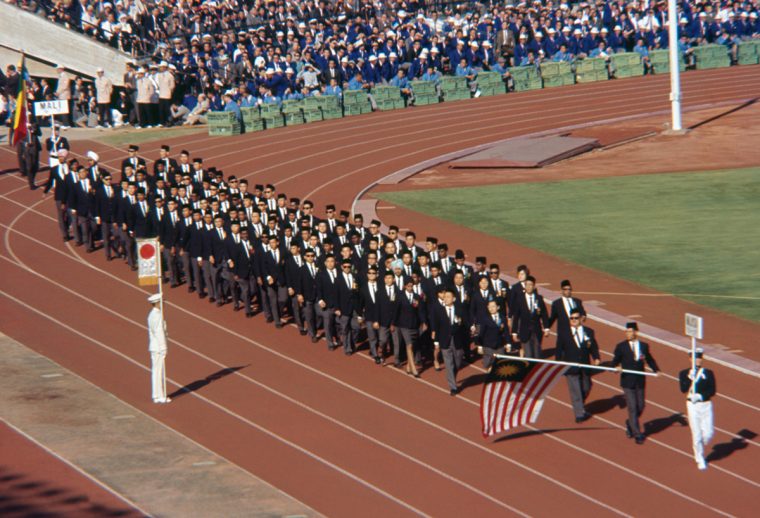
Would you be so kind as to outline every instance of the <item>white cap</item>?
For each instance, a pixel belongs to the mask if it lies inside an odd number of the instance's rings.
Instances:
[[[375,61],[377,60],[377,56],[373,55],[370,55],[368,59],[370,60],[368,61]]]
[[[563,32],[570,32],[571,30],[569,26],[564,26],[562,29]]]
[[[537,31],[535,34],[535,37],[543,37],[543,33],[541,31]]]
[[[417,19],[423,19],[425,18],[423,14],[421,13],[420,12],[417,16]]]
[[[549,28],[547,32],[550,34],[554,34],[556,33],[555,29],[551,28]]]
[[[389,57],[398,57],[397,53],[393,52],[390,52]]]
[[[57,64],[59,65],[56,65],[56,69],[62,69],[66,68],[61,64]]]
[[[573,34],[582,34],[582,31],[578,28],[577,28],[573,30]]]
[[[272,68],[267,68],[265,72],[267,73],[265,74],[274,74],[275,70]]]
[[[151,295],[147,298],[148,302],[152,304],[159,303],[161,300],[161,295],[157,293]]]
[[[490,42],[490,41],[485,40],[482,44],[482,46],[486,47],[490,47],[492,46]]]
[[[61,156],[63,151],[63,156],[67,156],[69,152],[68,149],[64,148],[58,150],[58,156]],[[60,129],[60,125],[56,123],[56,129]]]
[[[97,67],[96,72],[101,73],[99,72],[104,72],[104,69],[101,67]]]
[[[276,34],[276,36],[284,36],[284,33],[281,31],[277,31]]]
[[[387,58],[387,55],[385,53],[381,52],[382,53],[379,53],[378,57],[381,58]]]
[[[430,49],[431,54],[432,53],[439,53],[439,49],[435,46]]]
[[[479,46],[477,42],[476,41],[472,41],[471,43],[470,41],[470,46],[476,48]]]
[[[599,29],[597,27],[593,27],[591,30],[592,35],[593,34],[597,34],[599,33]]]
[[[161,61],[159,65],[161,67],[168,67],[168,63],[165,61]]]
[[[607,33],[609,32],[607,28],[605,27],[604,26],[601,30],[601,33]]]
[[[519,35],[519,39],[527,39],[527,37],[528,37],[526,33],[522,33]]]
[[[615,25],[613,30],[622,30],[622,27],[619,25]]]
[[[92,151],[88,151],[86,155],[87,157],[88,158],[96,162],[100,161],[99,160],[99,158],[98,154]]]
[[[290,74],[294,73],[294,70],[290,67],[288,67],[285,72]]]
[[[341,63],[348,63],[348,58],[345,56],[344,55],[341,59]]]

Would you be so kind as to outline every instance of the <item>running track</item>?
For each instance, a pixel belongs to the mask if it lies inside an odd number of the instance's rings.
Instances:
[[[691,454],[688,429],[674,416],[685,408],[671,376],[684,366],[684,355],[662,347],[654,351],[666,375],[650,381],[644,421],[652,421],[653,433],[643,447],[625,439],[621,425],[625,418],[615,376],[599,375],[590,399],[596,418],[575,426],[564,386],[559,384],[539,419],[542,432],[530,428],[493,443],[480,437],[477,401],[483,372],[477,365],[466,368],[458,375],[465,387],[461,396],[450,398],[443,374],[427,370],[418,381],[391,367],[379,368],[363,353],[349,358],[303,339],[292,326],[278,331],[258,316],[251,321],[227,307],[218,309],[179,288],[167,293],[166,315],[171,341],[168,368],[171,391],[226,367],[244,368],[193,393],[179,395],[170,406],[150,404],[145,320],[147,295],[124,265],[60,242],[51,199],[27,190],[17,176],[0,176],[1,257],[2,331],[329,516],[394,516],[412,514],[438,516],[547,515],[557,513],[608,515],[751,515],[760,496],[760,441],[740,441],[736,434],[743,430],[760,432],[760,398],[755,380],[723,367],[715,368],[721,393],[733,397],[716,401],[720,457],[705,474],[696,470]],[[345,209],[366,185],[399,169],[462,148],[537,131],[667,110],[668,76],[657,76],[552,89],[364,116],[230,138],[191,137],[172,141],[174,153],[185,147],[208,164],[258,183],[274,183],[281,192],[315,201],[319,209],[329,201]],[[741,67],[684,74],[684,102],[687,107],[760,96],[760,67]],[[83,142],[73,150],[80,155],[95,148],[103,165],[117,168],[125,153],[119,149]],[[620,338],[620,331],[596,324],[603,350],[609,351]],[[141,146],[144,157],[154,158],[161,141]],[[14,157],[4,148],[0,164],[9,165]]]

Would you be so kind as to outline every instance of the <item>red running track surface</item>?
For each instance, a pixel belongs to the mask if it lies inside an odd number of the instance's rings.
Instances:
[[[439,516],[571,513],[617,515],[671,514],[700,516],[751,514],[760,495],[760,442],[738,440],[740,430],[760,431],[760,401],[756,380],[725,368],[715,368],[721,393],[732,398],[716,401],[718,458],[706,473],[698,472],[692,459],[688,428],[677,421],[685,403],[672,379],[664,375],[650,382],[644,421],[652,421],[652,435],[642,447],[625,439],[621,426],[625,418],[615,376],[599,375],[590,399],[596,418],[576,426],[563,384],[558,385],[539,419],[540,430],[529,428],[494,442],[481,439],[477,408],[483,371],[472,365],[458,375],[465,387],[460,397],[449,397],[443,373],[427,370],[418,381],[391,367],[379,368],[364,353],[347,358],[340,351],[328,352],[323,341],[313,345],[290,326],[278,331],[258,316],[251,321],[227,307],[218,309],[181,289],[169,290],[165,307],[171,343],[167,362],[171,391],[229,366],[243,368],[163,407],[150,403],[146,333],[147,291],[136,286],[135,276],[120,263],[106,263],[101,253],[87,255],[59,240],[52,199],[30,191],[14,176],[0,176],[2,248],[1,255],[2,331],[329,516],[381,516],[413,514]],[[552,128],[667,110],[668,75],[537,91],[370,115],[230,138],[191,137],[172,141],[174,153],[185,147],[208,164],[256,183],[275,183],[279,191],[315,201],[319,210],[329,201],[347,209],[356,194],[376,179],[426,159],[469,146]],[[684,102],[687,107],[760,96],[760,67],[739,67],[684,74]],[[118,168],[124,150],[84,142],[73,149],[81,156],[90,148],[100,153],[102,166]],[[654,352],[665,373],[671,376],[685,366],[682,353],[659,347]],[[594,326],[606,352],[621,338],[618,330]],[[153,159],[161,142],[144,145],[141,154]],[[5,164],[14,158],[5,150],[0,156]]]

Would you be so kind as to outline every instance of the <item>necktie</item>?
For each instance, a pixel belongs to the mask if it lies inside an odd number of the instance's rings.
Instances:
[[[413,303],[413,292],[407,292],[407,296],[410,304]]]
[[[111,190],[110,186],[106,185],[106,192],[108,197],[110,198],[112,196],[111,191]]]
[[[494,322],[498,324],[499,319],[498,314],[493,314],[492,317]]]
[[[243,241],[243,247],[247,258],[250,258],[249,247],[248,241]]]
[[[637,341],[633,341],[629,343],[634,354],[634,357],[635,361],[638,361],[640,356],[638,345]]]
[[[447,310],[449,318],[451,324],[454,325],[455,322],[454,317],[453,308],[449,306],[448,308],[447,306]]]
[[[313,263],[308,263],[309,265],[309,270],[312,277],[312,279],[315,275],[315,273]]]
[[[375,283],[369,283],[369,290],[371,298],[373,303],[375,303],[375,296],[376,288]]]

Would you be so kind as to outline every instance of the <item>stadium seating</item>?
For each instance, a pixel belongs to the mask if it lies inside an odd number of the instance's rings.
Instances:
[[[640,76],[644,75],[644,64],[642,61],[641,55],[635,52],[626,52],[614,54],[610,57],[610,68],[616,79]]]
[[[544,87],[554,87],[575,84],[575,76],[572,70],[571,64],[567,62],[547,62],[540,65],[541,78],[542,78]]]
[[[649,58],[655,74],[664,73],[670,73],[670,57],[669,50],[657,50],[649,52]],[[679,56],[679,70],[683,73],[686,69],[686,65],[682,53]]]
[[[411,84],[412,90],[414,94],[414,104],[420,106],[425,105],[436,104],[440,102],[440,99],[437,92],[435,83],[431,81],[412,81]]]
[[[491,96],[506,93],[506,87],[500,73],[495,72],[482,72],[477,75],[478,87],[482,96]]]
[[[207,116],[209,132],[209,136],[225,136],[238,135],[242,133],[242,124],[238,121],[234,112],[209,112]]]
[[[451,101],[469,99],[471,98],[471,93],[468,85],[468,81],[466,77],[452,76],[445,76],[441,78],[441,90],[445,101]]]

